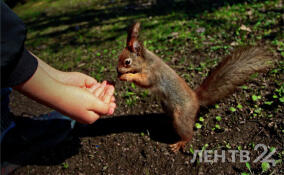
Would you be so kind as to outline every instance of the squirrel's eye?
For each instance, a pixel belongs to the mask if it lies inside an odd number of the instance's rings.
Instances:
[[[131,65],[132,61],[132,59],[131,58],[127,58],[126,60],[125,58],[124,64],[127,66]]]

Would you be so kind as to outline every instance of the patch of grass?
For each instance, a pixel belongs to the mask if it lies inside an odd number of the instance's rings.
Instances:
[[[69,164],[67,162],[63,162],[62,165],[63,168],[65,169],[69,168]]]
[[[126,35],[126,29],[130,21],[137,20],[141,21],[144,29],[141,34],[141,38],[145,39],[144,43],[147,48],[153,51],[159,51],[161,57],[168,61],[177,52],[182,52],[188,54],[188,46],[192,50],[202,51],[208,48],[211,54],[219,51],[227,53],[235,46],[234,42],[238,45],[252,44],[258,41],[258,36],[269,37],[273,34],[273,40],[271,40],[271,44],[277,47],[279,52],[283,52],[283,34],[277,32],[281,19],[281,14],[277,11],[279,0],[259,2],[257,1],[248,1],[248,3],[225,4],[224,6],[210,10],[205,10],[200,13],[195,9],[188,11],[182,6],[181,10],[174,9],[169,13],[164,13],[161,15],[157,15],[157,10],[150,6],[135,13],[125,14],[124,9],[127,2],[120,1],[116,3],[110,3],[105,0],[101,1],[77,0],[66,1],[62,0],[55,1],[49,0],[35,0],[14,8],[17,14],[27,23],[28,33],[27,47],[34,51],[36,54],[44,59],[49,60],[51,64],[58,68],[69,70],[76,66],[72,57],[82,56],[86,56],[93,60],[98,59],[104,59],[115,62],[119,53],[124,46]],[[193,66],[193,69],[199,72],[205,77],[210,69],[215,66],[219,59],[215,59],[211,64],[212,59],[206,59],[205,63],[201,61],[199,66]],[[56,58],[65,58],[64,62],[70,66],[57,66],[61,60]],[[251,30],[251,33],[241,28],[242,24]],[[181,64],[188,62],[185,56]],[[146,15],[147,10],[151,11],[151,16]],[[47,54],[43,54],[46,49],[50,52]],[[90,65],[87,61],[86,68]]]
[[[198,123],[195,123],[195,127],[198,129],[202,128],[202,124]]]
[[[216,121],[221,121],[222,119],[222,117],[220,116],[216,116]]]
[[[136,104],[137,100],[137,96],[136,93],[131,91],[132,90],[127,89],[123,95],[123,98],[125,98],[125,101],[128,106],[134,106],[132,105]]]
[[[232,112],[236,112],[237,111],[236,108],[232,107],[231,107],[228,109]]]

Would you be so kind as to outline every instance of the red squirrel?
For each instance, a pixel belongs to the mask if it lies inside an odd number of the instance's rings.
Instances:
[[[233,93],[236,88],[244,83],[253,73],[265,71],[271,65],[272,57],[265,49],[257,47],[249,47],[239,49],[224,59],[220,63],[203,82],[197,89],[193,90],[187,84],[179,75],[156,55],[144,47],[138,38],[140,27],[140,23],[137,22],[129,28],[126,45],[119,57],[118,66],[117,65],[118,76],[121,81],[133,82],[141,87],[150,89],[156,93],[161,99],[165,112],[173,117],[173,126],[181,140],[174,144],[170,145],[172,151],[177,152],[180,148],[184,149],[185,145],[193,138],[193,129],[200,106],[206,106],[211,105]]]

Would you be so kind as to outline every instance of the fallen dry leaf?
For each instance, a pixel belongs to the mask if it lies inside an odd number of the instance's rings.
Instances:
[[[251,29],[246,26],[242,24],[240,28],[240,30],[247,31],[247,32],[251,32]]]

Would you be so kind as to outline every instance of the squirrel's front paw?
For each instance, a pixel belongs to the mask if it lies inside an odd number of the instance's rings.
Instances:
[[[126,73],[128,74],[124,74],[120,76],[120,80],[123,81],[132,81],[134,76],[134,74],[130,73]]]

